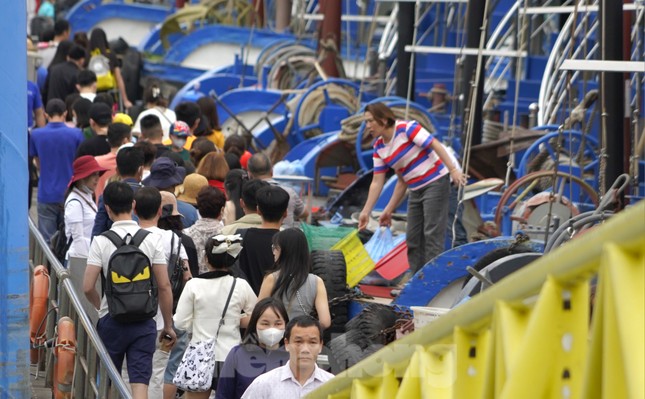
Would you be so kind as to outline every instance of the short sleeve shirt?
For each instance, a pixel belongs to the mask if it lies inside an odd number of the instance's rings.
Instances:
[[[38,87],[34,82],[28,81],[27,94],[28,92],[28,127],[31,128],[34,124],[34,111],[43,108],[43,105],[40,91]]]
[[[374,143],[373,161],[375,174],[386,173],[390,167],[406,182],[411,190],[417,190],[448,174],[448,170],[431,146],[434,139],[433,135],[425,129],[416,121],[396,121],[393,138],[387,144],[381,136]]]
[[[94,238],[91,245],[87,263],[87,267],[101,267],[103,276],[107,278],[107,270],[110,257],[116,249],[115,245],[106,237],[99,235]],[[149,234],[140,245],[141,251],[149,257],[153,265],[161,264],[166,265],[165,256],[161,236],[156,234]],[[135,221],[116,221],[110,229],[114,231],[122,238],[129,234],[133,236],[141,229]],[[99,318],[108,314],[108,309],[106,297],[102,297],[99,312]]]

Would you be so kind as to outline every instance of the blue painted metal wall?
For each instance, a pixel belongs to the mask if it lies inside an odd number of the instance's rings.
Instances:
[[[27,140],[26,27],[26,3],[22,1],[12,1],[5,6],[0,14],[0,35],[3,39],[0,48],[5,59],[11,61],[0,63],[0,166],[0,398],[30,398],[28,356],[29,352],[28,303],[28,259],[27,189],[28,185],[27,160]]]

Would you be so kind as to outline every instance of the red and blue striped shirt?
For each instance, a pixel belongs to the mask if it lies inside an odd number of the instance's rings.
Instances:
[[[449,173],[439,157],[432,148],[431,144],[434,139],[433,135],[426,130],[416,121],[396,121],[394,135],[388,144],[380,136],[374,143],[373,161],[375,174],[384,173],[390,168],[400,175],[413,191],[421,188]]]

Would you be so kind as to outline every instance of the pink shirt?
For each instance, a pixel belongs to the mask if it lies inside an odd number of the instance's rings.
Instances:
[[[104,155],[96,156],[95,158],[99,166],[103,167],[108,169],[99,179],[95,193],[96,198],[98,203],[98,198],[101,196],[110,177],[116,174],[116,154],[111,152]]]

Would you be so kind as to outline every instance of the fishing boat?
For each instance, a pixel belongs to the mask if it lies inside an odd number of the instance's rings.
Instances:
[[[317,207],[312,223],[303,226],[312,248],[313,270],[325,280],[334,323],[326,335],[326,353],[331,371],[339,374],[390,344],[413,328],[413,320],[449,314],[513,274],[525,270],[550,253],[599,227],[625,207],[633,207],[645,196],[644,125],[642,114],[645,104],[645,5],[642,0],[623,3],[617,12],[599,0],[518,0],[480,1],[446,0],[406,2],[373,1],[355,2],[293,1],[293,8],[280,1],[212,1],[188,3],[182,8],[93,0],[83,0],[69,14],[74,30],[102,26],[114,40],[124,30],[108,16],[118,14],[126,26],[141,16],[141,23],[131,43],[142,58],[135,85],[141,86],[149,77],[162,78],[174,96],[172,105],[210,95],[215,100],[224,134],[244,136],[251,151],[268,153],[287,173],[275,178],[294,183]],[[468,186],[455,192],[455,207],[446,236],[446,251],[402,282],[408,268],[404,233],[407,211],[405,202],[396,210],[388,252],[373,259],[364,245],[379,228],[377,219],[393,192],[397,176],[391,175],[376,206],[368,234],[356,232],[356,215],[362,208],[372,176],[372,139],[366,134],[363,115],[366,104],[384,101],[400,118],[416,120],[451,149],[471,178]],[[607,29],[607,18],[623,20],[623,30]],[[463,228],[467,243],[457,242],[457,228]]]

